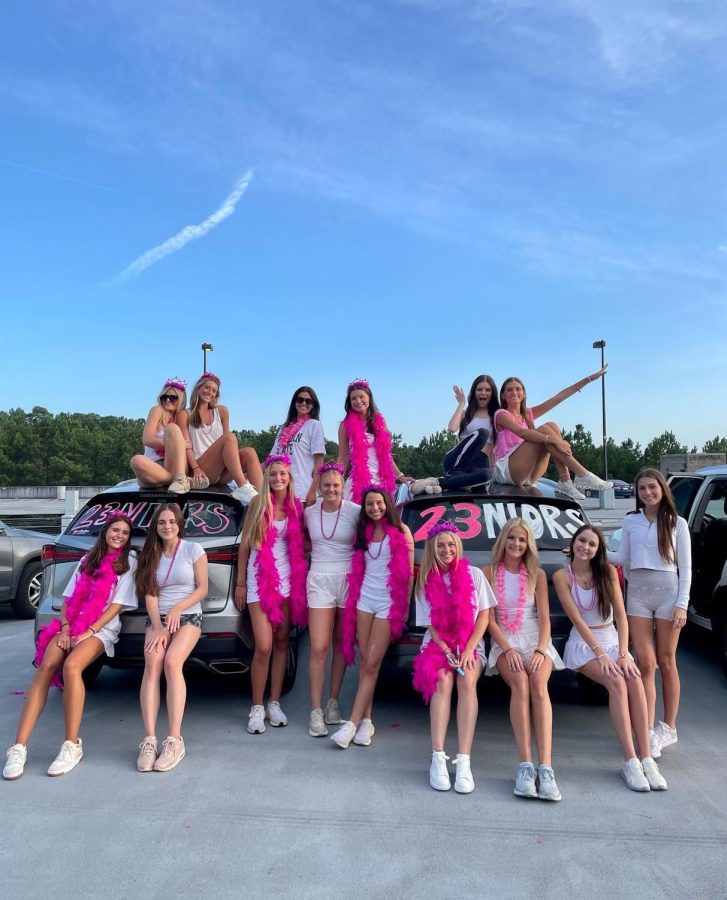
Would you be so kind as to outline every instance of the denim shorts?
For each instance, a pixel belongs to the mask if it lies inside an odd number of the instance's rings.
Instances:
[[[202,621],[202,613],[196,613],[194,614],[182,614],[180,618],[180,627],[188,625],[192,625],[201,629]],[[162,625],[166,627],[166,614],[161,613],[160,617]],[[146,628],[151,627],[152,623],[149,617],[147,615],[146,622]]]

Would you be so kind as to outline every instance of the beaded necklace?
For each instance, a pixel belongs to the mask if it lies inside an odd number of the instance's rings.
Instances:
[[[506,601],[505,575],[506,569],[504,561],[500,561],[497,567],[496,576],[496,595],[498,602],[496,617],[499,623],[506,630],[512,633],[518,632],[521,627],[525,612],[525,607],[527,603],[528,573],[524,562],[520,561],[518,569],[518,577],[519,591],[517,604],[513,617],[507,609]]]
[[[594,609],[597,599],[597,593],[594,587],[591,591],[592,598],[589,606],[585,605],[582,600],[576,576],[571,563],[569,566],[569,570],[572,580],[574,598],[580,609],[587,612]]]
[[[338,508],[334,525],[333,530],[330,535],[326,535],[323,526],[323,503],[321,503],[320,510],[320,528],[322,536],[325,540],[332,540],[336,532],[342,508],[343,502],[341,502]]]

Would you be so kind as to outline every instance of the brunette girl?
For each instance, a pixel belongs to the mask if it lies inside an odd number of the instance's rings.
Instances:
[[[252,704],[248,718],[247,731],[252,734],[264,733],[266,717],[274,728],[287,725],[287,719],[280,704],[288,656],[290,621],[302,626],[306,619],[306,598],[305,589],[306,567],[304,552],[302,504],[295,496],[290,457],[286,454],[269,455],[263,463],[263,481],[260,494],[254,500],[245,519],[239,550],[235,602],[240,611],[248,606],[253,627],[255,646],[251,670]],[[262,703],[268,673],[270,673],[270,697],[266,708]]]
[[[574,458],[570,446],[562,437],[560,426],[551,421],[536,427],[535,421],[588,384],[604,376],[606,367],[568,387],[544,402],[529,409],[524,384],[519,378],[510,377],[503,383],[500,393],[500,409],[494,413],[495,441],[495,465],[493,480],[498,483],[520,485],[534,483],[544,474],[552,455],[560,478],[556,492],[572,499],[585,500],[584,489],[606,490],[612,487],[612,482],[604,481],[588,470]],[[576,476],[574,481],[571,477],[572,472]]]
[[[451,784],[444,747],[450,714],[453,685],[457,685],[457,718],[458,752],[455,762],[456,771],[455,792],[470,793],[474,788],[470,757],[478,713],[477,684],[486,660],[483,638],[489,619],[489,609],[497,605],[492,590],[480,570],[472,567],[463,557],[462,542],[456,525],[450,521],[433,526],[429,532],[417,581],[416,602],[416,624],[427,628],[420,653],[414,663],[414,686],[430,704],[432,755],[430,770],[430,785],[436,790],[449,791]]]
[[[154,487],[167,486],[170,492],[180,494],[188,492],[190,488],[190,482],[186,475],[185,441],[176,419],[186,406],[186,383],[175,376],[165,382],[155,404],[149,411],[143,431],[144,452],[131,458],[130,464],[141,487]]]
[[[574,533],[569,550],[570,565],[554,574],[553,583],[562,606],[573,625],[564,653],[565,666],[608,688],[610,714],[625,758],[620,772],[628,787],[634,791],[667,790],[667,784],[650,754],[646,697],[639,670],[628,651],[629,631],[622,595],[616,571],[608,562],[604,539],[600,530],[585,524]],[[640,761],[634,743],[634,735],[641,757]]]
[[[208,594],[208,565],[206,553],[199,544],[182,539],[184,523],[180,507],[175,503],[161,504],[151,520],[139,561],[136,579],[137,593],[145,598],[147,615],[144,651],[145,665],[140,694],[141,709],[145,735],[140,745],[137,767],[140,772],[167,771],[176,767],[184,758],[186,751],[181,731],[186,699],[186,684],[182,668],[200,638],[203,612],[201,602]],[[156,728],[160,705],[160,679],[163,671],[165,676],[168,731],[158,757]]]
[[[343,468],[336,463],[325,463],[317,472],[321,497],[314,505],[305,509],[304,518],[312,549],[311,564],[306,583],[310,645],[309,673],[311,698],[309,733],[313,738],[328,735],[326,725],[341,724],[341,718],[338,699],[346,668],[341,647],[343,612],[348,592],[348,578],[351,570],[355,532],[361,509],[359,505],[343,499],[344,476]],[[330,677],[330,690],[325,709],[321,708],[326,662],[333,643],[333,650]]]
[[[687,522],[677,514],[672,494],[663,476],[658,470],[648,468],[641,471],[636,477],[636,510],[624,518],[621,542],[617,552],[608,554],[611,561],[628,566],[627,612],[631,639],[646,693],[650,731],[651,757],[659,758],[663,749],[677,742],[676,721],[680,697],[680,682],[676,661],[676,650],[681,630],[685,624],[691,584],[691,546]],[[656,711],[655,671],[657,664],[661,674],[664,712],[664,719],[654,726]]]
[[[229,412],[226,406],[219,404],[221,382],[218,376],[211,372],[205,372],[196,382],[192,391],[189,412],[183,410],[179,417],[179,424],[185,440],[187,465],[192,477],[191,481],[192,487],[205,488],[212,484],[225,483],[233,479],[237,486],[232,495],[246,506],[256,494],[262,481],[262,472],[255,449],[248,447],[239,449],[237,439],[229,427]]]
[[[414,545],[410,531],[401,521],[394,507],[387,486],[370,484],[363,492],[361,513],[357,524],[353,560],[343,624],[343,653],[348,666],[354,663],[356,642],[360,649],[359,681],[350,719],[330,738],[344,750],[351,742],[368,747],[375,730],[372,720],[372,703],[379,671],[389,645],[401,635],[408,615],[410,594],[413,578]]]
[[[34,663],[38,670],[27,692],[14,744],[8,751],[3,777],[9,780],[19,778],[23,773],[27,757],[27,743],[44,708],[50,685],[64,686],[63,704],[65,724],[65,739],[57,757],[48,770],[49,776],[59,776],[71,771],[83,758],[83,747],[79,734],[85,699],[85,689],[82,677],[83,671],[104,653],[112,657],[121,627],[119,612],[138,606],[134,587],[135,557],[130,551],[131,522],[125,514],[114,512],[107,518],[93,547],[78,564],[64,592],[60,615],[42,629],[39,635]]]
[[[350,476],[346,484],[346,498],[361,503],[365,488],[372,483],[382,484],[389,494],[393,494],[397,480],[410,485],[415,479],[402,474],[392,456],[391,437],[384,418],[377,408],[368,381],[358,378],[348,385],[344,407],[346,416],[339,426],[338,436],[339,450],[338,463],[346,469],[350,462]]]
[[[318,470],[325,456],[325,438],[322,425],[319,420],[320,404],[317,395],[311,387],[303,386],[295,391],[291,400],[285,422],[278,432],[271,452],[275,454],[287,453],[291,458],[291,468],[297,497],[308,507],[316,502],[318,487]]]
[[[511,689],[510,716],[520,760],[514,790],[516,796],[555,801],[561,800],[552,766],[552,708],[548,691],[548,681],[553,668],[562,669],[564,665],[551,640],[547,581],[544,571],[539,568],[536,544],[531,527],[522,518],[512,518],[503,527],[492,550],[490,564],[484,567],[485,576],[493,587],[497,603],[495,615],[490,621],[489,628],[492,640],[486,675],[500,674]],[[540,763],[537,769],[538,785],[531,755],[531,728],[534,732]]]

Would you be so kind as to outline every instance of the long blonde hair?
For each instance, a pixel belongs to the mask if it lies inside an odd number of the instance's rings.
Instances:
[[[163,427],[170,423],[179,413],[185,409],[187,400],[186,391],[181,389],[169,386],[164,386],[159,392],[157,399],[157,403],[161,409],[161,413],[159,425]],[[161,395],[175,393],[178,397],[178,401],[174,413],[170,413],[165,410],[164,405],[161,400]]]
[[[216,408],[220,399],[221,383],[217,378],[206,373],[198,379],[191,392],[189,408],[189,422],[192,427],[197,428],[201,427],[203,423],[198,409],[199,403],[199,391],[204,384],[208,381],[214,383],[217,387],[217,396],[208,404],[211,409]]]
[[[436,542],[438,537],[442,534],[450,535],[454,539],[456,548],[456,558],[453,562],[453,567],[455,567],[463,557],[463,547],[460,535],[454,532],[447,531],[438,533],[432,538],[430,538],[426,541],[417,579],[416,587],[417,591],[423,592],[426,584],[427,579],[431,571],[436,568],[442,568],[436,553]]]
[[[516,517],[509,520],[502,528],[491,551],[490,560],[491,571],[494,578],[499,563],[504,560],[507,537],[512,530],[517,527],[522,529],[526,533],[527,541],[527,548],[523,558],[528,574],[528,586],[530,593],[535,590],[539,568],[538,550],[532,528],[524,519]]]
[[[250,504],[247,515],[250,521],[250,525],[247,536],[247,546],[251,548],[260,549],[264,540],[268,528],[272,527],[275,513],[270,485],[270,475],[273,465],[282,465],[289,474],[289,483],[285,493],[283,506],[286,511],[286,516],[297,516],[297,510],[295,502],[295,493],[292,473],[289,466],[281,461],[276,461],[263,468],[263,482],[259,493]]]

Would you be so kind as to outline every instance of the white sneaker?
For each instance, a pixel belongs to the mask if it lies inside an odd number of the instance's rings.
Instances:
[[[650,784],[645,774],[642,764],[637,757],[633,757],[622,764],[620,771],[621,776],[630,790],[638,792],[650,792]]]
[[[184,494],[190,491],[191,484],[189,478],[183,473],[175,475],[172,481],[169,485],[167,489],[169,492],[177,494]]]
[[[248,717],[247,731],[251,734],[260,734],[265,732],[265,708],[261,705],[253,705],[250,710]]]
[[[451,782],[449,773],[447,767],[447,762],[450,758],[445,755],[444,751],[433,751],[431,761],[429,773],[430,784],[433,789],[440,791],[447,791],[451,789]]]
[[[339,705],[337,699],[329,698],[324,709],[324,720],[327,725],[333,725],[342,724],[343,721],[341,715]]]
[[[558,481],[555,489],[554,490],[555,494],[567,497],[567,498],[580,501],[586,499],[585,495],[579,490],[571,479],[563,481]]]
[[[534,766],[529,762],[521,762],[517,770],[514,792],[516,796],[528,798],[537,799],[538,795],[535,782],[536,778],[536,774]]]
[[[662,746],[660,733],[653,728],[649,728],[649,749],[651,758],[656,759],[661,758],[661,746]]]
[[[236,487],[232,494],[234,498],[240,501],[243,506],[249,505],[252,500],[258,495],[258,491],[256,489],[251,483],[248,482],[237,487]]]
[[[356,727],[352,722],[347,721],[329,738],[342,749],[346,749],[356,735]]]
[[[646,757],[641,762],[644,774],[652,791],[664,791],[668,789],[668,785],[665,779],[661,774],[655,761],[651,757]]]
[[[538,798],[542,800],[553,801],[557,802],[562,800],[562,796],[559,790],[554,776],[554,772],[551,766],[540,764],[538,767]]]
[[[49,768],[47,774],[53,777],[66,774],[72,770],[81,760],[83,756],[82,742],[80,738],[77,743],[68,740],[64,741],[58,755]]]
[[[328,731],[325,724],[323,710],[319,708],[312,710],[310,714],[308,734],[313,737],[320,737],[328,735]]]
[[[7,754],[7,761],[3,770],[3,778],[7,780],[14,780],[22,776],[27,759],[27,749],[26,745],[17,743],[8,749]]]
[[[162,749],[153,766],[153,771],[158,772],[164,772],[169,771],[179,765],[186,755],[185,745],[182,737],[176,738],[168,735],[162,742]]]
[[[360,746],[368,746],[371,744],[371,740],[375,732],[375,729],[371,719],[362,719],[356,731],[356,733],[353,739],[353,743]]]
[[[280,727],[287,726],[288,721],[278,701],[271,701],[268,702],[265,713],[266,717],[270,722],[271,726],[276,727]]]
[[[601,491],[607,490],[613,488],[613,482],[604,480],[593,473],[589,471],[584,476],[576,476],[575,480],[575,485],[577,489],[582,490],[589,489]]]
[[[456,769],[456,776],[454,786],[456,792],[465,794],[473,792],[475,788],[475,784],[471,770],[470,759],[470,755],[458,754],[454,761]]]
[[[662,750],[678,742],[677,732],[676,729],[669,726],[664,721],[659,721],[654,730],[658,736],[660,741],[660,749]]]
[[[156,737],[152,736],[146,736],[138,747],[140,751],[137,760],[137,770],[144,773],[153,771],[157,756],[158,746]]]

